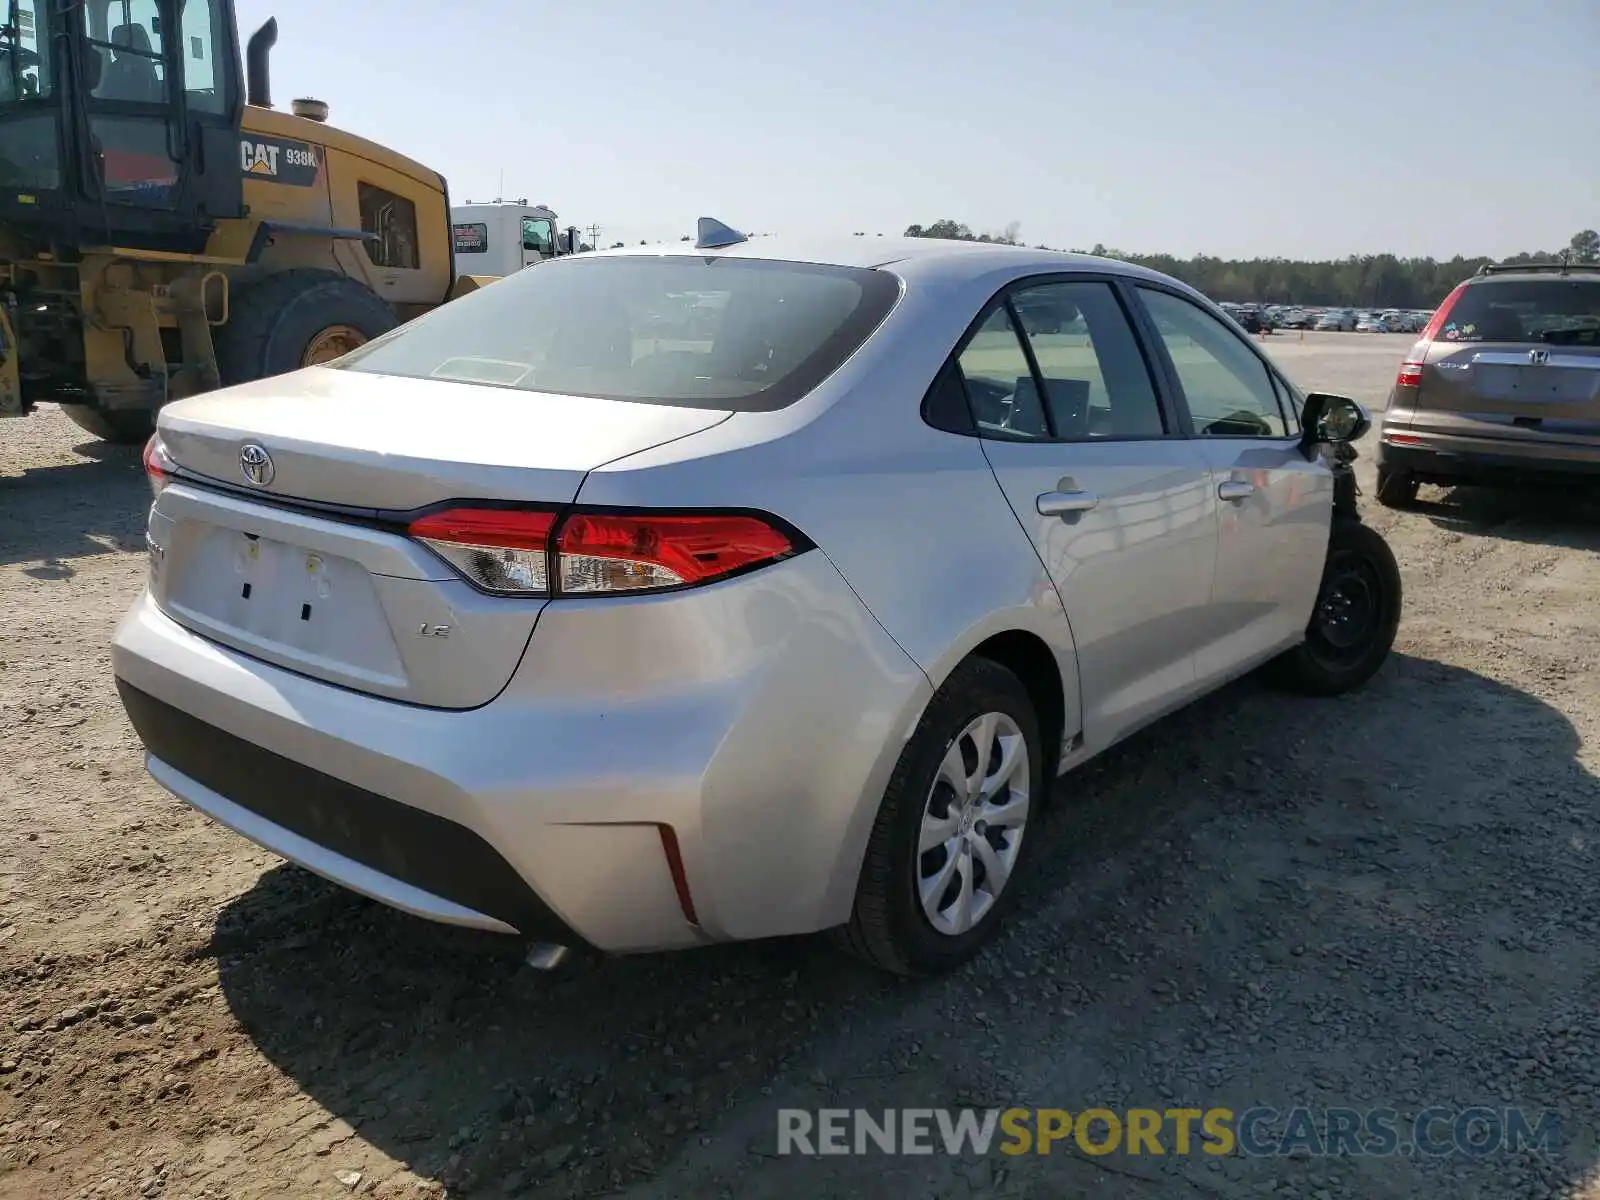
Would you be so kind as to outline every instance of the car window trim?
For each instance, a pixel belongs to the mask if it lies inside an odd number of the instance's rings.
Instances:
[[[1296,389],[1285,373],[1274,365],[1269,373],[1278,397],[1286,427],[1293,426],[1293,436],[1299,438],[1301,431],[1301,414],[1303,406],[1296,406]]]
[[[1148,285],[1150,281],[1127,275],[1116,278],[1116,286],[1125,309],[1129,314],[1152,378],[1158,381],[1158,392],[1162,399],[1164,411],[1171,414],[1170,419],[1182,438],[1193,440],[1200,436],[1194,425],[1193,418],[1157,325],[1138,293],[1140,287]],[[1159,290],[1182,296],[1180,291],[1163,287]]]
[[[1002,302],[1014,334],[1022,350],[1034,381],[1035,393],[1038,398],[1047,432],[1046,442],[1061,441],[1056,425],[1046,381],[1020,316],[1012,299],[1012,293],[1008,292]]]
[[[967,395],[970,431],[959,431],[933,426],[947,432],[989,440],[1046,445],[1087,445],[1180,440],[1194,436],[1187,414],[1176,402],[1181,393],[1174,391],[1154,355],[1158,348],[1149,344],[1152,327],[1134,306],[1126,284],[1129,277],[1117,272],[1093,271],[1054,271],[1020,277],[1001,285],[979,309],[930,383],[928,393],[937,385],[944,370],[954,364],[963,393]],[[1055,283],[1102,283],[1108,285],[1120,308],[1142,358],[1165,429],[1161,435],[1120,435],[1084,438],[1018,436],[1013,438],[992,435],[978,429],[976,418],[971,415],[971,401],[958,359],[997,308],[1004,306],[1033,375],[1049,427],[1054,430],[1053,416],[1049,413],[1045,383],[1030,345],[1010,300],[1016,291]]]
[[[1193,415],[1174,363],[1152,315],[1141,298],[1136,295],[1140,311],[1176,397],[1182,405],[1190,437],[1210,441],[1253,441],[1291,444],[1299,441],[1299,435],[1219,434],[1201,434],[1194,424]],[[1282,402],[1277,397],[1278,387],[1272,377],[1277,371],[1275,364],[1252,343],[1248,335],[1228,328],[1231,322],[1206,308],[1211,302],[1201,296],[1198,304],[1195,296],[1153,280],[1138,279],[1131,281],[1131,291],[1147,290],[1160,292],[1189,303],[1217,319],[1222,326],[1262,364],[1286,429],[1289,423],[1282,412]]]

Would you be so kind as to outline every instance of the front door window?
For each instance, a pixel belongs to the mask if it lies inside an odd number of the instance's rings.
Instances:
[[[1191,414],[1196,433],[1204,437],[1284,438],[1289,429],[1267,368],[1242,337],[1194,303],[1167,292],[1140,286],[1140,293],[1164,343]]]
[[[552,256],[554,249],[554,229],[553,222],[547,219],[526,218],[522,219],[523,247],[526,252],[532,252],[544,257]]]
[[[61,164],[58,143],[58,114],[48,106],[55,89],[48,52],[53,12],[46,0],[0,0],[0,188],[25,193],[61,187]]]
[[[99,61],[98,80],[90,89],[96,99],[128,103],[164,105],[168,100],[161,23],[153,0],[113,0],[108,4],[89,1],[83,8],[90,54]],[[90,74],[94,77],[95,67],[91,63]]]
[[[183,67],[186,102],[191,112],[224,115],[229,111],[229,98],[218,70],[223,48],[217,35],[222,26],[217,0],[184,0],[182,8],[179,54]]]
[[[173,158],[174,130],[170,129],[169,88],[162,19],[153,0],[89,0],[82,7],[86,41],[86,66],[92,103],[89,124],[94,151],[101,166],[106,198],[114,202],[154,207],[168,206],[179,181],[179,163]]]

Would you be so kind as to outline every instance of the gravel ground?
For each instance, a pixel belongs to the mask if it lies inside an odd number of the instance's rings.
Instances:
[[[1286,700],[1248,679],[1141,734],[1063,782],[1026,904],[1004,940],[959,977],[918,986],[885,981],[810,939],[590,964],[553,978],[517,968],[500,943],[429,926],[340,892],[196,816],[149,781],[110,684],[106,642],[141,582],[144,487],[135,452],[96,446],[52,409],[0,429],[0,679],[0,1197],[822,1196],[1415,1197],[1600,1196],[1600,882],[1595,849],[1600,837],[1600,507],[1584,497],[1431,491],[1415,514],[1365,509],[1397,549],[1409,595],[1395,658],[1362,694],[1333,701]],[[1088,1156],[1063,1143],[1050,1157],[776,1157],[776,1108],[990,1106],[1247,1108],[1252,1106],[1520,1107],[1561,1112],[1565,1147],[1556,1158]],[[1379,406],[1408,337],[1289,334],[1270,346],[1301,384],[1346,392]]]

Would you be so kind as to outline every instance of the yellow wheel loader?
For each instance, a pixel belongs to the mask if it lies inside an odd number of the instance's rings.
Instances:
[[[24,415],[42,400],[55,403],[95,437],[128,444],[149,437],[158,407],[173,399],[330,360],[488,278],[456,275],[448,190],[443,176],[398,152],[328,125],[326,103],[297,99],[288,113],[272,109],[268,63],[278,26],[269,19],[241,54],[232,0],[0,0],[0,415]],[[578,247],[570,231],[559,236],[562,253]]]

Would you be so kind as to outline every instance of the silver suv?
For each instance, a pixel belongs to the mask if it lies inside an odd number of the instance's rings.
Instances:
[[[1438,309],[1400,368],[1382,421],[1378,460],[1378,501],[1390,507],[1405,507],[1415,500],[1420,483],[1461,484],[1516,482],[1539,478],[1600,480],[1600,265],[1518,265],[1485,267],[1455,288]]]

